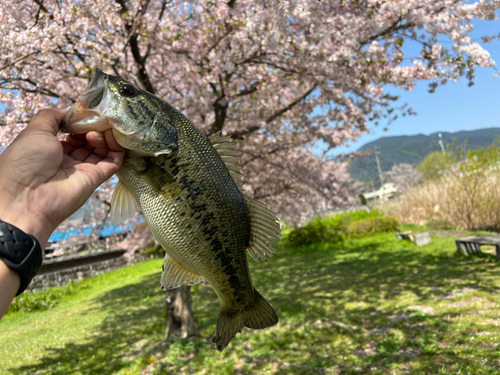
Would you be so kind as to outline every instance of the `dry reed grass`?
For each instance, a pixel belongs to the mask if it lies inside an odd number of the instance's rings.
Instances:
[[[490,173],[479,178],[448,175],[437,181],[429,181],[413,188],[408,189],[399,199],[384,204],[381,208],[386,214],[396,217],[400,222],[420,225],[429,224],[443,228],[484,229],[500,229],[500,173]]]

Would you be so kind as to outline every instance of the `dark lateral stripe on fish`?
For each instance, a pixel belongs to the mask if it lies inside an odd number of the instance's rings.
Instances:
[[[236,299],[238,303],[242,303],[241,297],[239,291],[244,290],[243,284],[238,276],[238,272],[236,268],[232,264],[233,259],[227,255],[225,251],[221,251],[216,254],[216,259],[219,260],[225,275],[226,275],[232,290],[234,298]]]
[[[183,176],[175,180],[177,181],[177,182],[183,189],[191,186],[197,183],[193,180],[189,179],[190,178],[186,175]]]
[[[182,191],[179,187],[175,182],[171,175],[166,172],[150,159],[145,157],[145,169],[141,173],[145,179],[149,181],[151,185],[156,191],[167,199],[171,199],[173,197],[178,197]]]
[[[200,223],[201,226],[204,227],[208,227],[212,224],[213,226],[215,221],[215,215],[211,212],[207,212],[209,213],[206,213],[203,219]]]

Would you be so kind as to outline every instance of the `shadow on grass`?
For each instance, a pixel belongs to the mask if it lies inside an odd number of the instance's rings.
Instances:
[[[356,241],[337,246],[321,245],[295,249],[286,248],[268,264],[251,265],[255,286],[276,310],[280,318],[280,326],[253,333],[245,331],[237,337],[221,356],[216,356],[211,344],[206,342],[215,326],[219,306],[217,298],[210,287],[200,285],[193,289],[193,304],[195,317],[204,337],[193,340],[178,340],[169,347],[162,343],[165,320],[163,293],[158,287],[159,273],[145,277],[142,282],[111,290],[91,302],[96,305],[89,313],[106,310],[107,315],[101,325],[79,343],[66,344],[64,348],[52,349],[37,364],[10,370],[14,375],[41,371],[56,374],[76,373],[91,374],[113,373],[134,366],[143,368],[156,363],[156,373],[186,373],[212,369],[222,374],[240,372],[258,373],[269,364],[278,363],[274,373],[285,374],[323,373],[328,369],[348,374],[387,372],[389,365],[408,366],[410,373],[436,373],[444,366],[474,367],[476,360],[453,352],[447,345],[458,312],[435,312],[425,304],[435,304],[437,300],[452,298],[472,290],[496,295],[500,289],[497,284],[488,282],[498,273],[498,265],[485,259],[455,258],[450,251],[428,251],[392,241],[389,236],[378,236],[364,242]],[[402,300],[407,294],[418,306],[381,306],[382,302]],[[458,343],[467,336],[465,331],[456,337]],[[453,244],[440,240],[451,250]],[[213,358],[211,364],[204,360],[209,357]]]
[[[253,270],[257,288],[267,286],[274,289],[264,294],[278,312],[281,320],[306,322],[307,332],[294,331],[277,346],[276,352],[289,352],[300,342],[310,343],[301,347],[301,356],[307,360],[296,359],[296,364],[309,365],[308,369],[284,365],[277,373],[305,373],[335,366],[342,373],[377,373],[377,366],[384,373],[389,370],[384,366],[396,364],[413,369],[411,373],[448,373],[439,371],[448,366],[451,371],[477,367],[480,360],[469,355],[481,353],[474,349],[454,350],[453,345],[465,346],[474,330],[465,328],[460,333],[452,334],[457,331],[456,322],[463,312],[456,309],[447,309],[444,313],[431,306],[444,302],[451,304],[456,299],[471,292],[481,295],[497,296],[500,289],[498,282],[498,263],[490,256],[468,258],[455,255],[453,239],[435,240],[447,250],[436,247],[432,250],[390,240],[385,236],[380,236],[380,240],[374,239],[354,248],[347,243],[341,246],[320,245],[291,249],[285,259],[280,259],[278,267],[269,266],[269,270]],[[494,375],[499,372],[499,362],[481,363],[481,370]],[[491,345],[484,351],[492,360],[498,360],[500,356],[495,346]],[[339,347],[321,352],[317,345],[335,342],[342,343]],[[479,332],[491,327],[482,326]],[[403,301],[402,306],[397,306],[397,301]],[[405,300],[413,301],[409,305]]]
[[[95,332],[89,332],[86,337],[82,337],[80,342],[68,343],[62,348],[48,348],[48,352],[37,364],[9,370],[14,374],[31,373],[43,370],[53,374],[82,373],[88,374],[109,373],[130,365],[130,360],[126,359],[136,350],[134,346],[140,339],[151,336],[151,332],[162,329],[162,316],[161,304],[144,303],[144,299],[148,292],[156,289],[159,275],[153,275],[144,278],[142,282],[115,289],[104,294],[91,302],[95,306],[86,313],[90,314],[98,310],[107,310],[107,315],[101,325],[95,328]]]
[[[81,373],[86,374],[103,374],[114,373],[131,366],[137,365],[144,368],[148,363],[148,357],[156,353],[167,350],[168,346],[163,340],[165,328],[165,304],[164,300],[165,292],[158,287],[161,273],[145,276],[141,282],[114,289],[105,293],[91,301],[93,307],[81,314],[86,315],[106,311],[106,317],[103,322],[79,342],[69,343],[62,348],[47,348],[47,355],[39,359],[39,363],[10,370],[13,374],[31,374],[41,371],[53,374]],[[206,329],[210,321],[216,322],[218,311],[218,300],[212,289],[206,286],[200,285],[194,287],[195,291],[193,298],[195,306],[194,312],[200,329]],[[208,345],[206,340],[198,339],[192,348],[198,347],[202,344]],[[169,343],[178,342],[187,344],[191,341],[177,339]]]

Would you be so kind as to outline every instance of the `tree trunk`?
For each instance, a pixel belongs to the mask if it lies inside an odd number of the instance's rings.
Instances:
[[[190,291],[190,287],[184,284],[181,287],[173,290],[167,291],[166,296],[166,308],[167,312],[166,323],[165,340],[166,340],[174,336],[185,338],[197,335],[198,329],[193,317]]]

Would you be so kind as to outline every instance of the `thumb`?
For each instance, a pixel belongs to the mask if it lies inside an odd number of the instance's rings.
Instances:
[[[59,125],[67,111],[67,109],[63,110],[49,109],[44,109],[39,111],[29,123],[25,130],[26,132],[35,131],[43,131],[52,133],[54,136],[58,133]]]

